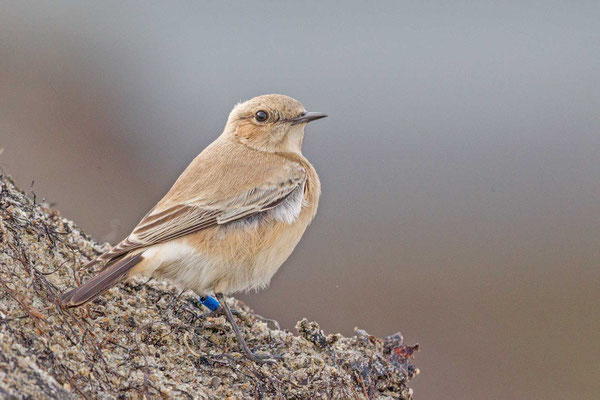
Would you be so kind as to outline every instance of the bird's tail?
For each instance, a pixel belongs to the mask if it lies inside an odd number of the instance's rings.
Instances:
[[[106,267],[97,275],[82,285],[63,294],[61,300],[64,307],[78,307],[92,300],[103,293],[107,290],[126,277],[128,272],[140,262],[143,258],[141,253],[130,257],[125,257]]]

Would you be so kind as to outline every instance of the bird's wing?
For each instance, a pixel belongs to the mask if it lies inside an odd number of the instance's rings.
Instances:
[[[282,179],[263,184],[243,192],[236,196],[214,200],[196,199],[161,205],[161,202],[143,218],[128,237],[117,245],[109,252],[100,257],[102,262],[114,260],[133,250],[149,246],[184,236],[212,226],[224,224],[269,210],[280,204],[297,190],[304,190],[306,179],[306,174],[303,169],[301,173],[291,178]]]

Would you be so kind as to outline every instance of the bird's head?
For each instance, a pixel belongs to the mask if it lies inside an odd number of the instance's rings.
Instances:
[[[300,153],[306,124],[311,121],[326,117],[325,113],[307,112],[302,104],[293,98],[283,95],[271,94],[256,97],[235,106],[229,116],[223,136],[236,140],[245,145],[257,150],[269,152],[289,152]]]

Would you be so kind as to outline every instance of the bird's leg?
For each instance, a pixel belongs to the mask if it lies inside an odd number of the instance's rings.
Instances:
[[[220,303],[209,296],[201,296],[197,301],[202,305],[210,309],[211,310],[200,315],[200,318],[217,317],[225,314],[224,310]],[[232,309],[231,311],[233,315],[240,317],[241,315],[239,311]]]
[[[205,318],[212,318],[220,316],[225,315],[225,312],[222,306],[217,307],[219,308],[205,312],[200,315],[200,318],[204,319]],[[279,324],[277,320],[267,318],[257,314],[254,316],[259,320],[267,324],[272,324],[275,329],[279,330],[281,329]],[[241,317],[241,313],[235,309],[231,309],[231,311],[234,316]]]
[[[200,318],[214,317],[224,315],[224,312],[219,302],[212,297],[207,295],[203,296],[200,296],[197,301],[203,306],[211,310],[200,315]],[[279,324],[276,320],[267,318],[257,314],[254,314],[255,318],[267,324],[271,323],[277,331],[281,329]],[[232,314],[238,317],[241,317],[241,313],[237,310],[231,309]]]
[[[274,361],[268,358],[278,358],[278,356],[264,355],[259,355],[251,351],[248,346],[239,327],[235,321],[233,314],[231,310],[226,302],[223,293],[216,293],[215,295],[219,301],[221,305],[220,309],[223,309],[225,316],[230,323],[235,333],[237,339],[245,355],[251,360],[257,363],[274,363]]]
[[[220,306],[220,307],[214,310],[206,312],[200,315],[200,318],[212,318],[222,316],[226,316],[224,310],[222,306]],[[233,309],[231,309],[232,314],[235,316],[241,317],[241,313],[237,310]]]

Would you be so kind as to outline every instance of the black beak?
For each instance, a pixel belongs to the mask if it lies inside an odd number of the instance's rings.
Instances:
[[[306,123],[319,119],[327,117],[327,115],[323,113],[315,112],[306,112],[299,117],[292,120],[291,119],[292,125],[294,125],[304,123]]]

